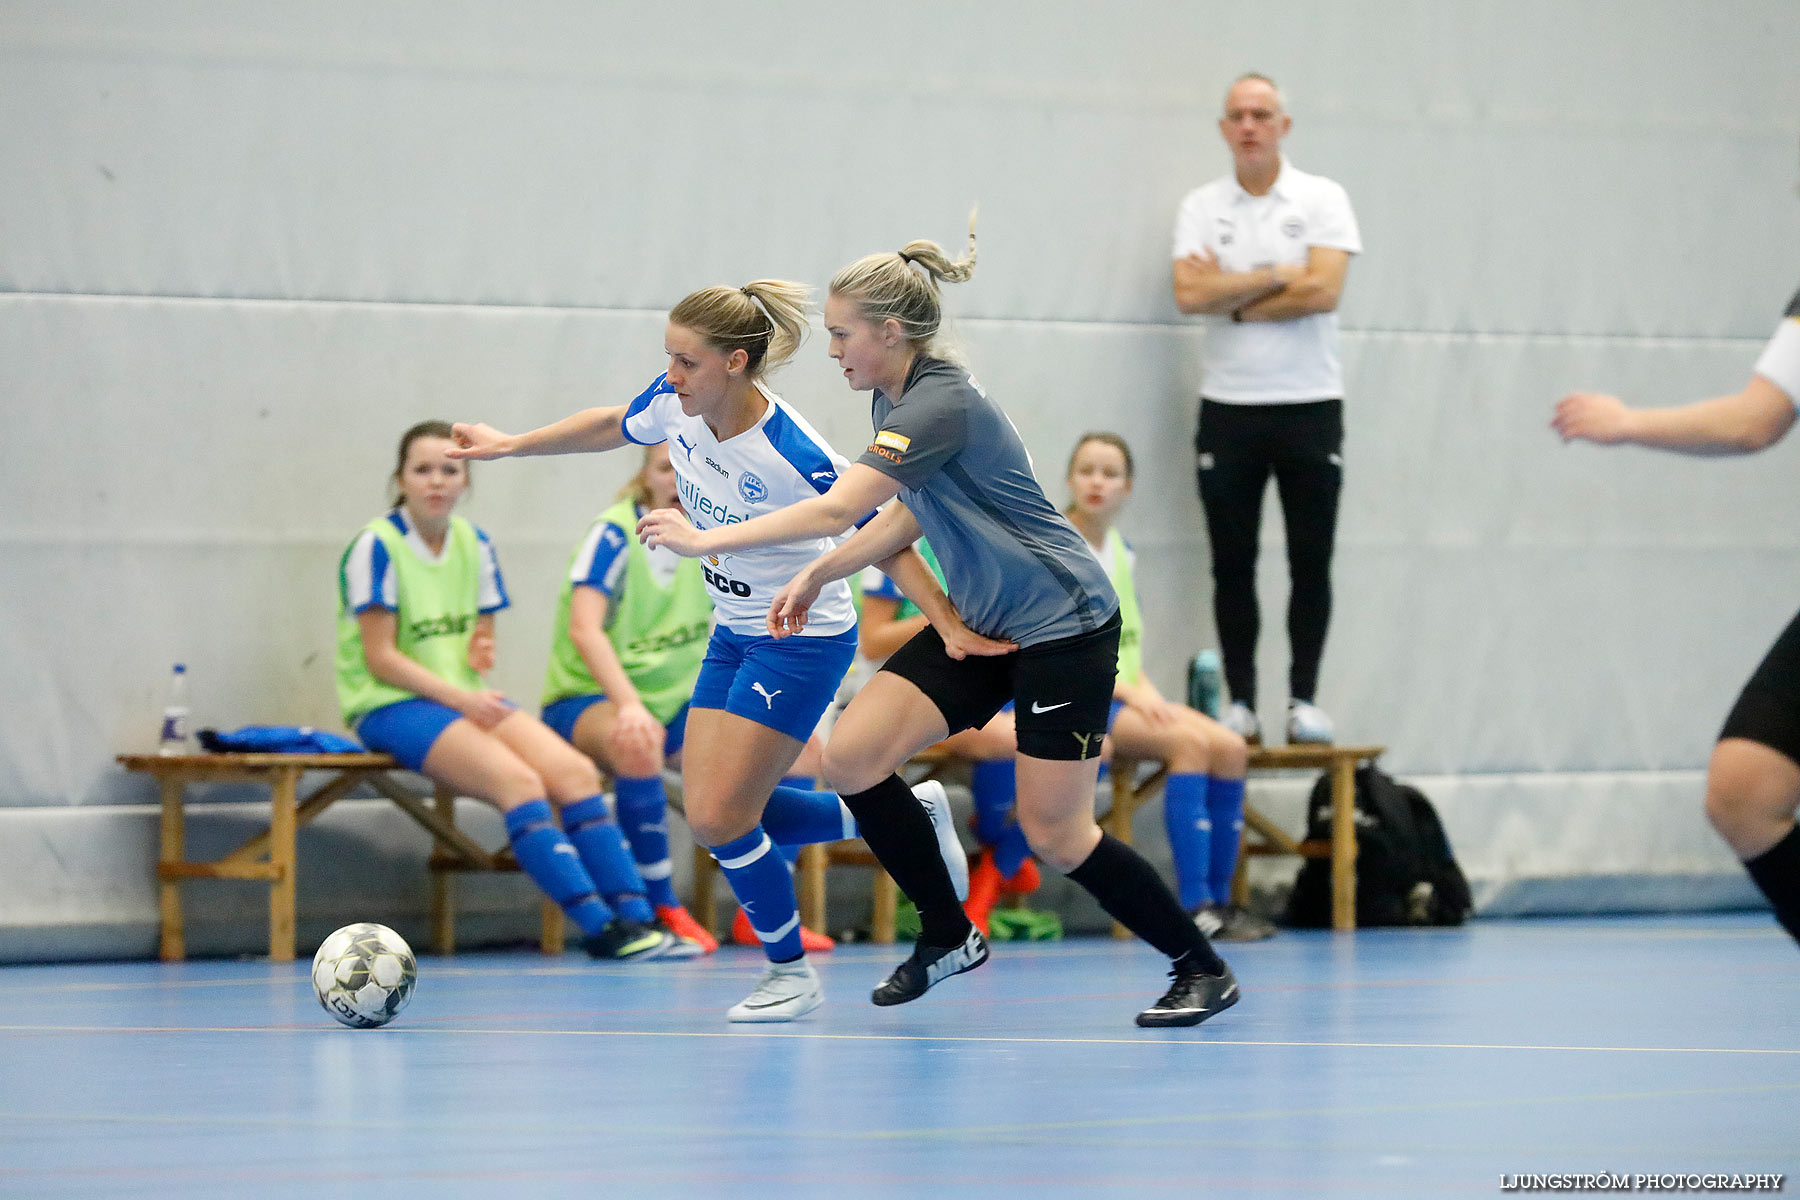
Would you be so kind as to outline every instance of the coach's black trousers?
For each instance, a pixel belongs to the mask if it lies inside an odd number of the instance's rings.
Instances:
[[[1314,700],[1332,602],[1330,572],[1342,475],[1343,420],[1341,399],[1281,404],[1232,404],[1203,399],[1196,438],[1198,490],[1207,518],[1214,577],[1214,609],[1227,685],[1233,699],[1256,706],[1255,650],[1261,624],[1255,586],[1261,515],[1268,479],[1274,475],[1284,516],[1291,584],[1287,623],[1291,648],[1290,698]]]

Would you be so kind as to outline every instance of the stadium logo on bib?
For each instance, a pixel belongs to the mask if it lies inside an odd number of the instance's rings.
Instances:
[[[754,504],[763,500],[767,495],[767,488],[761,479],[753,473],[745,472],[740,475],[737,486],[740,495],[746,503]]]

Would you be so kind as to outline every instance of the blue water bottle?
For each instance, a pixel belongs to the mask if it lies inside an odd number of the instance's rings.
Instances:
[[[1219,716],[1221,708],[1222,680],[1222,665],[1219,653],[1213,649],[1204,649],[1197,653],[1189,665],[1188,676],[1188,706],[1216,720]]]

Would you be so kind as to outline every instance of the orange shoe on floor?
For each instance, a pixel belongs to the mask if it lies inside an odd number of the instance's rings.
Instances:
[[[733,920],[731,937],[734,944],[760,947],[761,943],[750,923],[747,914],[740,908]],[[826,935],[814,931],[803,925],[799,927],[803,951],[810,953],[823,953],[835,949],[835,940]]]
[[[978,860],[971,869],[968,899],[964,903],[965,912],[971,921],[985,936],[989,931],[990,915],[998,899],[1002,880],[994,861],[991,849],[984,848]]]
[[[1033,893],[1041,887],[1041,875],[1035,858],[1029,856],[1024,859],[1019,868],[1012,876],[1005,878],[1000,889],[1002,893],[1021,896]]]
[[[705,954],[715,953],[718,948],[718,940],[699,923],[683,905],[657,907],[655,911],[658,918],[676,936],[698,943]]]

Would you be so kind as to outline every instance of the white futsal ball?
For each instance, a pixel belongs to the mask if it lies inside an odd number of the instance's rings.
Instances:
[[[341,1023],[356,1028],[380,1027],[394,1018],[409,1002],[417,975],[416,958],[405,940],[393,930],[380,924],[362,923],[342,927],[326,938],[314,958],[311,978],[320,1005]]]

